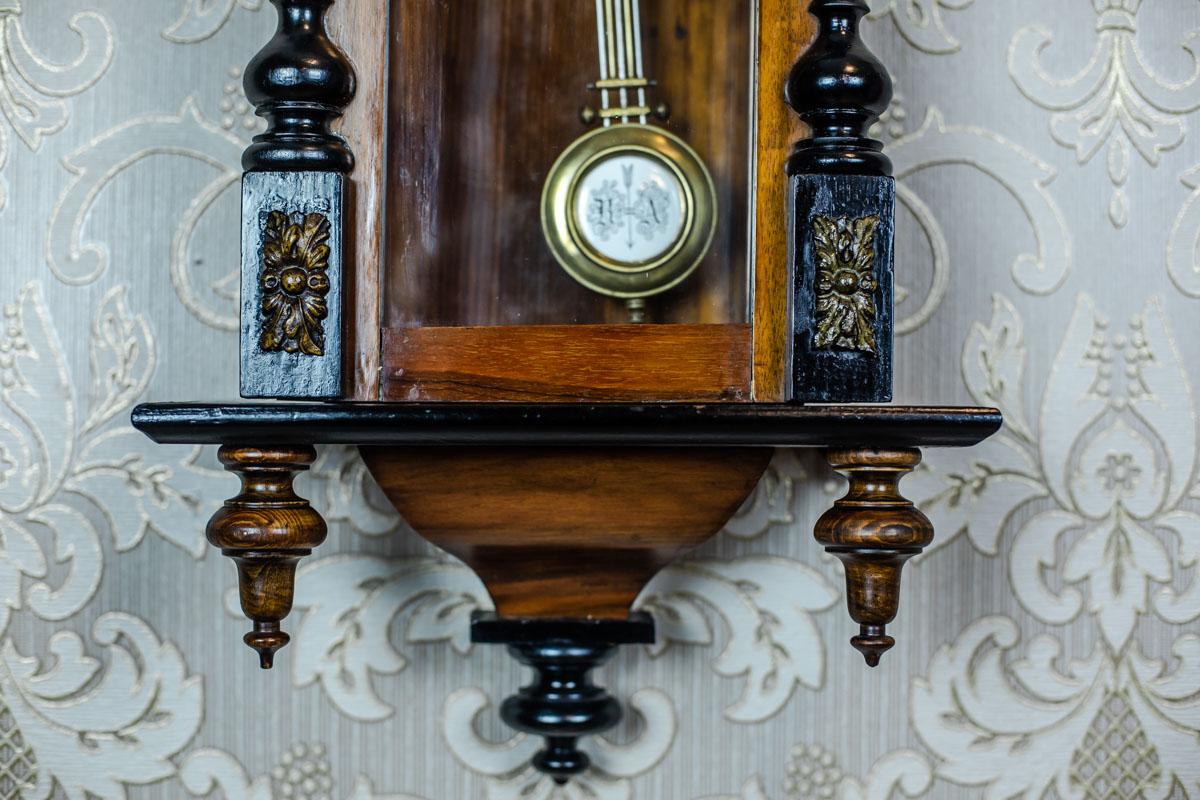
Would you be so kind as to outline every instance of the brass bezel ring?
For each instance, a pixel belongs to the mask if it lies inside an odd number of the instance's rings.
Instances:
[[[600,294],[627,299],[648,297],[674,288],[692,273],[706,254],[715,234],[717,215],[716,191],[710,173],[697,153],[682,139],[660,128],[636,124],[618,124],[589,132],[572,143],[558,158],[547,177],[542,195],[541,212],[543,231],[550,250],[563,269],[579,283]],[[634,153],[659,160],[676,175],[684,189],[684,227],[676,243],[668,252],[651,261],[632,264],[616,262],[603,256],[590,247],[579,233],[575,220],[576,195],[580,181],[597,162],[624,153]]]

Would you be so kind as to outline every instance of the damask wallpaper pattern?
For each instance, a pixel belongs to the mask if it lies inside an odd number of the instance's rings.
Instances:
[[[923,798],[1200,799],[1200,495],[1196,383],[1200,372],[1200,80],[1200,3],[1182,0],[877,0],[866,36],[894,73],[899,95],[880,126],[899,175],[897,375],[900,401],[975,401],[1002,407],[1008,423],[1000,436],[973,452],[934,452],[906,485],[938,523],[939,542],[909,570],[896,651],[874,672],[848,646],[839,567],[810,541],[811,524],[840,487],[810,456],[780,451],[758,492],[714,544],[660,576],[640,601],[662,624],[657,646],[624,652],[606,679],[637,713],[610,739],[593,744],[597,770],[562,791],[520,768],[535,743],[506,737],[494,705],[522,676],[504,653],[468,644],[466,618],[488,599],[471,573],[407,535],[349,450],[327,448],[303,488],[331,520],[331,540],[303,567],[291,645],[274,673],[262,673],[241,644],[231,568],[203,544],[203,521],[233,487],[208,451],[154,447],[127,425],[135,401],[236,397],[237,184],[240,152],[259,124],[241,94],[239,69],[271,30],[264,0],[0,0],[0,781],[0,798],[171,798],[406,800],[779,800]]]

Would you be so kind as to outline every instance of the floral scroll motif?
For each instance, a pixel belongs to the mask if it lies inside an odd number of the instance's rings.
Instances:
[[[190,753],[179,771],[180,782],[193,797],[210,797],[217,788],[227,800],[303,800],[333,797],[336,787],[330,755],[324,744],[297,742],[282,753],[270,773],[251,779],[242,764],[230,753],[214,748],[203,748]],[[367,776],[359,775],[345,800],[425,800],[414,795],[378,794]]]
[[[826,652],[814,615],[832,607],[840,597],[834,586],[815,570],[792,559],[764,556],[746,556],[728,561],[692,560],[671,565],[656,576],[639,597],[637,608],[652,612],[659,627],[659,643],[651,647],[651,655],[660,656],[671,644],[713,645],[719,636],[719,625],[729,632],[723,648],[711,666],[720,676],[744,678],[741,696],[724,710],[725,718],[743,724],[758,723],[780,713],[799,685],[816,690],[824,685]]]
[[[875,293],[879,285],[874,275],[875,257],[874,241],[880,218],[873,215],[856,219],[819,216],[813,219],[813,236],[817,265],[816,288],[816,311],[817,331],[813,345],[819,349],[840,348],[874,353],[877,345],[874,330],[876,313]]]
[[[975,0],[875,0],[871,4],[872,8],[871,19],[882,19],[889,15],[904,39],[911,45],[922,52],[931,55],[944,55],[958,52],[962,47],[961,43],[947,28],[942,16],[943,11],[963,11],[973,4]]]
[[[91,601],[105,573],[106,557],[101,538],[110,538],[117,552],[130,551],[152,531],[199,559],[204,553],[203,528],[208,510],[201,498],[217,496],[226,488],[224,473],[195,466],[198,449],[166,452],[119,420],[146,388],[155,365],[155,344],[145,319],[129,310],[124,286],[115,287],[102,298],[93,319],[89,344],[92,379],[88,400],[81,401],[56,328],[46,306],[40,284],[29,283],[0,310],[0,518],[0,633],[7,629],[11,614],[26,608],[45,620],[63,620],[77,613]]]
[[[928,260],[933,271],[927,288],[915,292],[899,282],[895,287],[896,312],[895,333],[901,336],[913,333],[928,322],[951,291],[951,273],[960,274],[966,265],[957,265],[951,255],[949,228],[941,218],[949,212],[932,199],[921,183],[939,173],[938,186],[950,175],[945,167],[965,167],[989,181],[1006,194],[1027,223],[1033,246],[1021,250],[1008,269],[1014,282],[1025,293],[1044,296],[1055,292],[1068,277],[1074,258],[1074,248],[1066,217],[1049,189],[1057,176],[1057,169],[1015,143],[984,127],[947,123],[944,113],[935,106],[929,106],[920,127],[910,132],[903,127],[909,116],[897,96],[874,134],[887,140],[887,149],[894,166],[898,208],[907,211],[929,244]]]
[[[250,11],[259,11],[264,5],[263,0],[183,0],[179,17],[169,26],[161,32],[161,36],[168,41],[180,44],[195,44],[209,39],[221,30],[231,19],[235,10],[239,8]]]
[[[44,139],[59,132],[67,125],[71,111],[67,98],[81,94],[95,85],[110,67],[114,53],[114,39],[108,18],[94,11],[81,12],[71,17],[67,25],[79,39],[79,55],[70,63],[55,63],[48,60],[27,40],[22,24],[22,0],[0,0],[0,170],[4,167],[8,153],[8,126],[31,151],[38,151]],[[6,185],[0,176],[0,210],[6,205]]]
[[[1192,72],[1183,82],[1170,82],[1151,68],[1138,45],[1138,17],[1143,0],[1093,0],[1096,22],[1096,44],[1090,60],[1076,74],[1066,78],[1054,77],[1042,62],[1042,56],[1053,41],[1051,32],[1042,26],[1030,26],[1019,31],[1011,42],[1008,56],[1009,72],[1022,93],[1038,105],[1055,112],[1050,125],[1056,142],[1074,149],[1078,164],[1088,163],[1102,148],[1106,148],[1107,169],[1113,189],[1108,215],[1113,226],[1120,229],[1128,223],[1129,203],[1126,187],[1130,175],[1131,147],[1152,167],[1160,164],[1161,154],[1182,144],[1186,130],[1184,115],[1200,107],[1200,65],[1194,49],[1184,42],[1192,61]]]
[[[1181,182],[1192,192],[1180,211],[1171,230],[1167,250],[1168,273],[1178,289],[1189,297],[1200,297],[1200,165],[1196,165],[1181,175]]]
[[[99,800],[127,800],[127,786],[153,784],[176,774],[172,758],[184,749],[200,728],[204,696],[200,676],[190,674],[177,647],[159,638],[144,620],[124,613],[111,612],[101,615],[91,627],[91,640],[106,652],[103,661],[90,655],[82,637],[71,631],[59,631],[50,638],[44,657],[24,656],[10,638],[0,643],[0,727],[5,741],[0,750],[5,772],[0,773],[0,790],[5,798],[95,798]]]
[[[220,266],[236,260],[236,248],[205,259],[192,249],[204,238],[197,234],[203,220],[218,207],[241,177],[240,157],[248,141],[203,116],[196,101],[189,96],[176,114],[155,114],[132,118],[98,135],[64,158],[64,165],[74,177],[61,194],[51,215],[46,243],[46,264],[56,279],[66,285],[81,286],[94,283],[104,275],[115,260],[113,250],[121,244],[107,241],[105,232],[87,228],[87,221],[111,187],[125,183],[136,165],[161,155],[169,158],[181,170],[179,159],[207,168],[213,175],[196,193],[188,195],[188,205],[182,215],[163,224],[162,229],[172,232],[169,254],[171,283],[181,303],[197,320],[217,330],[238,331],[237,309],[239,270]],[[165,169],[159,176],[164,186],[181,187],[177,174]],[[160,201],[146,213],[166,215]]]
[[[1200,777],[1200,761],[1195,758],[1200,722],[1200,637],[1184,633],[1172,645],[1170,660],[1147,657],[1136,644],[1117,654],[1098,644],[1086,658],[1068,658],[1060,639],[1040,634],[1020,648],[1021,633],[1012,618],[991,615],[972,622],[953,643],[943,646],[932,659],[926,677],[914,680],[911,708],[914,728],[937,757],[935,776],[961,786],[986,787],[985,798],[1053,797],[1095,800],[1185,800]]]
[[[793,525],[796,519],[793,508],[796,483],[804,480],[808,474],[805,463],[801,463],[798,450],[781,448],[777,450],[755,490],[738,511],[726,524],[723,530],[725,534],[744,540],[755,539],[767,533],[773,525]]]
[[[962,367],[967,386],[978,402],[997,406],[1005,413],[1006,429],[956,464],[939,458],[939,471],[923,470],[910,477],[909,488],[945,534],[964,531],[980,552],[996,555],[1004,538],[1010,578],[1016,597],[1032,615],[1051,625],[1066,625],[1085,612],[1093,617],[1106,644],[1116,653],[1126,649],[1140,619],[1151,613],[1174,625],[1200,619],[1200,582],[1188,568],[1199,560],[1200,504],[1196,500],[1196,412],[1192,390],[1160,303],[1152,298],[1123,330],[1100,314],[1091,298],[1083,294],[1078,300],[1043,393],[1040,414],[1033,422],[1023,407],[1025,351],[1022,321],[1010,301],[997,296],[992,323],[977,326],[964,347]]]
[[[460,656],[470,653],[469,621],[472,611],[492,609],[492,603],[479,579],[462,562],[428,557],[385,558],[344,554],[307,561],[298,571],[297,619],[294,630],[293,684],[300,688],[317,683],[340,713],[360,721],[381,721],[396,712],[375,689],[375,676],[400,674],[409,665],[409,646],[447,642]],[[833,607],[839,596],[835,587],[813,568],[786,558],[748,556],[727,561],[695,560],[670,565],[653,580],[640,597],[636,607],[653,613],[659,626],[659,641],[649,649],[652,657],[661,656],[671,645],[715,646],[724,630],[729,634],[711,666],[719,676],[744,680],[739,698],[725,710],[726,719],[745,724],[763,721],[779,713],[799,686],[818,690],[824,683],[825,647],[813,615]],[[225,596],[229,614],[240,617],[236,590]]]
[[[316,356],[324,355],[325,334],[323,322],[328,315],[328,306],[325,298],[331,288],[328,277],[330,224],[324,213],[290,214],[280,211],[271,211],[266,221],[260,287],[262,291],[262,312],[266,320],[260,339],[260,349],[269,352],[281,351]]]
[[[785,800],[896,800],[926,796],[934,781],[931,766],[923,755],[911,750],[899,750],[886,754],[872,765],[867,775],[862,778],[846,775],[834,753],[821,745],[799,744],[792,749],[783,784]],[[771,800],[772,796],[767,790],[762,776],[755,776],[745,783],[739,795],[708,796],[698,800]]]

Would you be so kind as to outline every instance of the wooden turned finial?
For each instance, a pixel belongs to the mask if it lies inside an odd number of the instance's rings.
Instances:
[[[793,67],[786,85],[786,101],[811,129],[811,136],[797,143],[787,165],[787,174],[848,174],[887,176],[892,174],[892,163],[882,152],[882,143],[867,136],[867,130],[888,107],[893,95],[892,81],[885,67],[862,42],[859,36],[860,19],[870,10],[865,0],[812,0],[808,10],[819,20],[815,41]]]
[[[546,746],[534,756],[532,763],[537,770],[552,777],[560,785],[586,771],[592,762],[578,747],[579,736],[599,734],[617,725],[623,716],[621,706],[607,691],[592,681],[590,672],[609,660],[615,652],[616,645],[584,641],[548,640],[543,642],[510,644],[508,650],[512,656],[535,672],[535,680],[504,701],[501,707],[501,718],[515,730],[544,737]]]
[[[906,560],[919,553],[933,541],[933,525],[924,514],[900,494],[898,482],[921,462],[921,453],[915,449],[875,450],[828,450],[825,457],[832,467],[849,478],[849,490],[817,521],[814,536],[827,550],[841,560],[845,568],[848,604],[851,617],[860,624],[860,634],[851,639],[851,644],[862,653],[869,667],[877,666],[882,654],[894,645],[894,639],[886,634],[886,625],[894,619],[898,608],[902,569]]]
[[[536,673],[533,681],[501,704],[500,717],[514,730],[543,737],[546,746],[533,756],[531,765],[561,786],[590,768],[591,760],[578,746],[580,737],[599,734],[617,725],[623,716],[620,703],[592,680],[591,673],[610,659],[620,644],[649,644],[655,641],[654,620],[645,612],[634,612],[626,619],[505,618],[494,613],[476,612],[472,619],[471,639],[475,643],[506,644],[511,655]]]
[[[262,669],[272,668],[274,653],[288,643],[289,637],[279,626],[292,608],[296,566],[301,558],[308,555],[326,539],[326,523],[308,501],[294,494],[293,484],[295,477],[315,460],[316,454],[312,447],[257,448],[226,446],[220,448],[219,459],[227,470],[238,474],[242,482],[241,493],[227,501],[207,525],[207,540],[235,561],[238,572],[240,601],[243,611],[253,622],[253,629],[243,637],[246,644],[258,652]]]

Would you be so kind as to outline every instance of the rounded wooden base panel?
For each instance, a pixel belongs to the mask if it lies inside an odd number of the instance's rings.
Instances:
[[[397,510],[421,536],[466,562],[483,580],[501,617],[626,619],[637,595],[663,566],[716,534],[752,492],[771,458],[772,448],[650,447],[362,447],[366,464]]]

